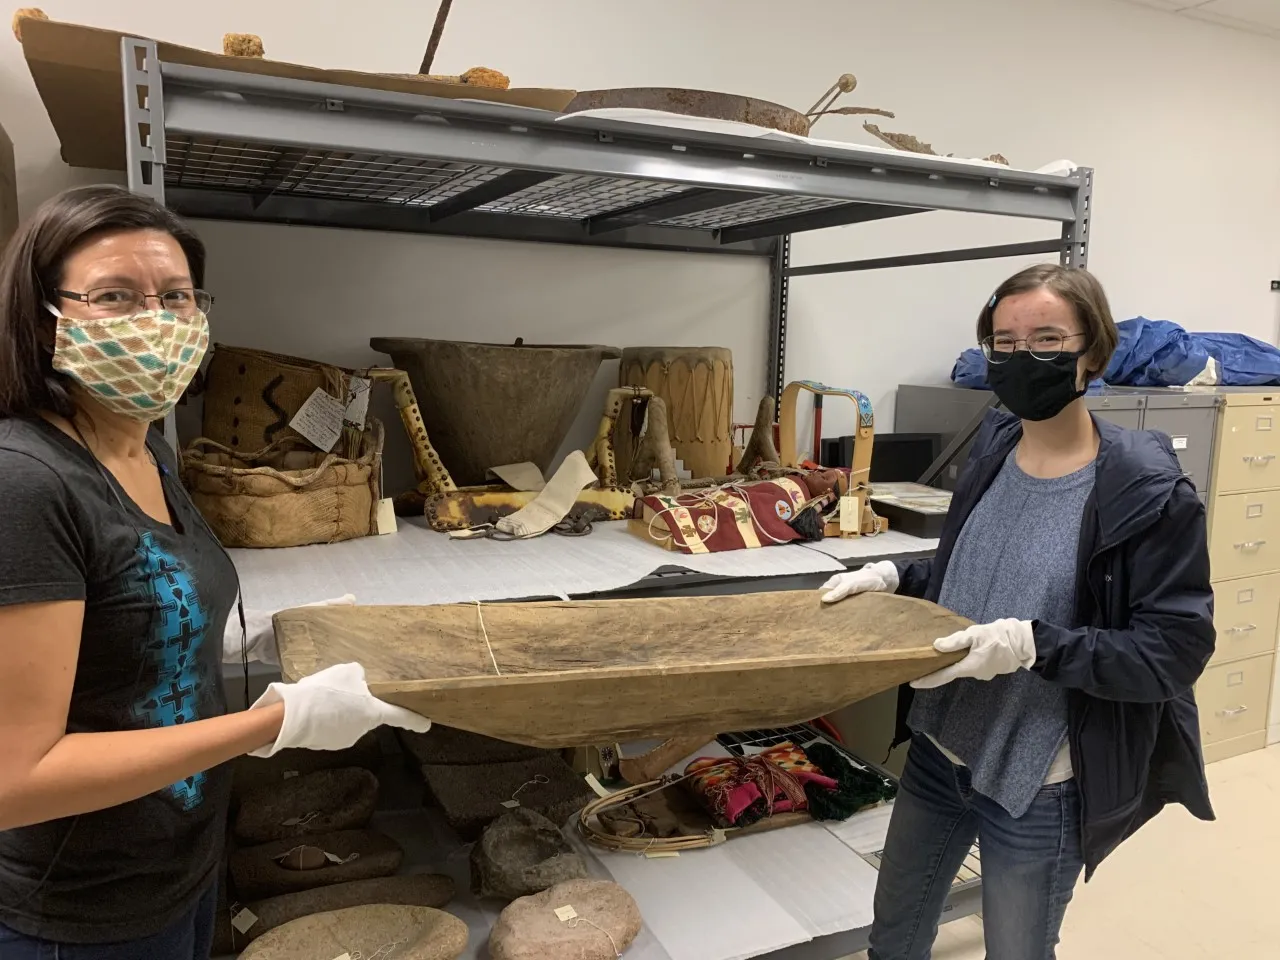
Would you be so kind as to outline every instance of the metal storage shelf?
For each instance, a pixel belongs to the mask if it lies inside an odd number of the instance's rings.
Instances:
[[[1063,263],[1086,265],[1092,171],[1084,168],[1064,177],[856,147],[835,149],[816,143],[725,134],[585,117],[565,118],[547,111],[474,101],[452,100],[160,62],[153,42],[127,38],[122,43],[128,184],[188,216],[506,239],[768,256],[774,265],[768,391],[781,394],[785,356],[787,285],[791,276],[1057,252]],[[933,211],[961,211],[1058,223],[1059,235],[1041,241],[790,268],[789,234]]]

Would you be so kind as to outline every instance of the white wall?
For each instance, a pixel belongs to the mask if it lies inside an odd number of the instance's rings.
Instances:
[[[765,0],[543,0],[464,0],[456,5],[436,64],[444,72],[482,64],[500,67],[520,84],[577,87],[666,84],[736,91],[806,108],[841,71],[854,71],[862,82],[852,101],[898,110],[886,127],[912,132],[946,152],[980,156],[997,150],[1025,168],[1065,156],[1098,169],[1091,265],[1109,288],[1117,316],[1166,316],[1194,329],[1235,329],[1274,342],[1280,301],[1267,284],[1280,274],[1280,43],[1107,0],[828,0],[779,4]],[[733,258],[605,251],[276,227],[204,224],[211,249],[218,338],[340,361],[365,362],[369,334],[394,333],[502,339],[517,335],[615,344],[716,342],[736,351],[738,419],[749,419],[763,383],[767,289],[765,265]],[[887,430],[896,383],[944,380],[958,351],[972,342],[972,318],[992,287],[1021,263],[993,261],[794,281],[787,375],[859,387],[870,395]],[[358,17],[336,0],[226,0],[218,5],[155,0],[46,0],[50,15],[216,49],[223,31],[255,31],[275,58],[388,72],[416,70],[436,5],[418,0],[366,0]],[[932,214],[799,237],[794,250],[799,263],[1053,236],[1053,226]],[[28,209],[59,186],[102,176],[66,169],[16,43],[0,37],[0,119],[16,143],[23,205]],[[825,136],[867,141],[855,120],[830,117],[819,129]],[[580,440],[597,416],[591,400],[574,436]],[[832,407],[828,433],[849,425]]]

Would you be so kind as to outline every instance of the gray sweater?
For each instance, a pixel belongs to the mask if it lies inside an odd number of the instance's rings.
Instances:
[[[1061,478],[1041,479],[1028,476],[1018,466],[1012,451],[994,481],[971,513],[957,539],[938,598],[941,605],[980,624],[1006,618],[1073,624],[1077,558],[1084,505],[1094,485],[1094,464]],[[1067,735],[1067,691],[1024,669],[988,682],[965,678],[935,689],[917,691],[908,720],[911,730],[931,737],[971,768],[974,789],[997,802],[1014,817],[1022,817],[1035,797]]]

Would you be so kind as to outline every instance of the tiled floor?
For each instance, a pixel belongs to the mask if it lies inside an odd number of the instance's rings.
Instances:
[[[1218,822],[1203,825],[1178,808],[1168,810],[1132,838],[1102,865],[1092,883],[1079,887],[1067,915],[1058,960],[1275,960],[1280,956],[1280,746],[1210,765],[1209,776]],[[971,918],[943,926],[934,951],[934,960],[983,960],[981,920]]]

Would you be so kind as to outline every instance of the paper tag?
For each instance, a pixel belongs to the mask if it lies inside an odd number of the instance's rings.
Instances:
[[[283,774],[283,779],[290,779],[295,778],[299,776],[299,772],[295,770],[286,770]]]
[[[394,506],[394,500],[390,498],[384,498],[379,501],[376,519],[376,531],[379,536],[397,533],[397,521]]]
[[[841,533],[859,533],[861,526],[861,516],[860,499],[852,495],[844,495],[840,499],[839,524]]]
[[[727,838],[726,830],[719,828],[714,828],[712,831],[711,841],[713,845],[715,845],[726,842]]]
[[[554,910],[557,917],[562,923],[574,919],[578,916],[574,907],[570,905],[565,905]]]
[[[337,957],[333,958],[333,960],[351,960],[350,953],[345,953]]]
[[[520,802],[517,800],[509,800],[501,803],[501,806],[508,809],[513,809],[517,808],[521,806]]]
[[[246,908],[234,914],[231,919],[231,923],[235,930],[241,934],[246,934],[256,923],[259,918],[248,909]]]
[[[365,425],[369,403],[371,380],[355,376],[350,376],[347,383],[347,394],[350,399],[346,406],[343,419],[348,424],[362,430]]]
[[[680,855],[679,851],[646,851],[644,855],[647,859],[657,859],[678,858]]]
[[[343,858],[333,853],[325,851],[325,855],[326,859],[331,862],[339,865],[343,865],[359,858],[359,853],[354,853],[346,858]]]
[[[289,426],[299,433],[319,449],[325,452],[330,452],[340,437],[342,432],[345,407],[341,402],[320,388],[316,388],[308,399],[289,422]]]
[[[1172,446],[1175,451],[1188,449],[1188,438],[1184,436],[1175,436],[1171,438],[1172,442]]]
[[[604,798],[611,795],[610,791],[602,785],[598,779],[592,772],[585,776],[585,780],[587,784],[599,797]]]

